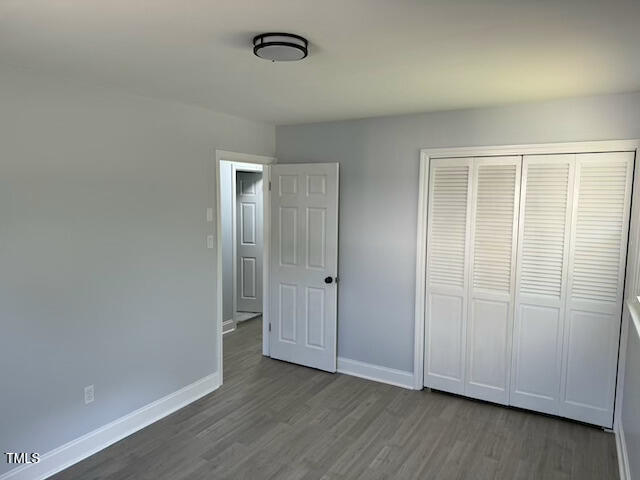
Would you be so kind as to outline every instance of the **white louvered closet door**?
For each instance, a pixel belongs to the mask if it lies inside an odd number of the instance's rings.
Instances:
[[[459,394],[464,392],[465,339],[468,278],[468,257],[472,159],[436,159],[431,161],[429,182],[427,264],[424,386]]]
[[[565,301],[570,232],[571,206],[573,195],[574,154],[542,155],[524,156],[523,163],[516,282],[516,300],[513,339],[513,356],[510,401],[511,405],[557,415],[559,408]]]
[[[509,378],[510,374],[517,235],[521,165],[521,156],[476,158],[473,163],[473,198],[471,216],[471,232],[470,243],[468,316],[466,342],[466,364],[465,395],[507,405],[509,398]]]
[[[570,418],[607,427],[612,426],[624,277],[634,154],[629,152],[576,154],[576,164],[568,281],[561,388],[560,415]]]

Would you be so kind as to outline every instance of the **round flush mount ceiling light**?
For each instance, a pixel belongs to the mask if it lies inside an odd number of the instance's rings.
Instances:
[[[255,55],[261,58],[273,61],[295,61],[304,59],[308,54],[308,41],[304,38],[295,34],[285,33],[264,33],[253,37],[253,51]]]

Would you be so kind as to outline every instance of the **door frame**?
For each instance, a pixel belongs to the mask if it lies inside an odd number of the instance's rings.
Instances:
[[[430,160],[437,158],[485,157],[494,156],[576,153],[594,153],[624,151],[635,151],[635,167],[632,188],[632,209],[634,205],[634,194],[640,194],[640,169],[638,165],[640,145],[640,139],[614,140],[578,142],[486,146],[420,149],[419,185],[416,252],[416,280],[414,330],[414,365],[413,388],[417,390],[424,388],[424,380],[426,292],[427,213],[428,209],[429,175]],[[626,348],[620,347],[618,357],[618,370],[614,408],[614,431],[618,430],[620,421],[619,417],[624,379]],[[626,312],[626,305],[630,295],[629,287],[634,273],[627,268],[625,275],[625,291],[623,297],[623,302],[620,345],[626,347],[629,325],[629,316]],[[631,216],[630,233],[627,245],[627,262],[630,245],[640,243],[640,219]]]
[[[222,325],[224,321],[223,317],[222,266],[222,233],[221,216],[220,161],[226,161],[263,166],[263,313],[263,355],[269,356],[269,334],[268,330],[269,300],[268,296],[269,288],[270,217],[270,193],[268,188],[270,179],[270,166],[277,161],[275,157],[240,153],[221,150],[215,150],[215,156],[214,189],[216,214],[215,218],[216,252],[216,291],[215,295],[216,301],[216,334],[215,343],[218,353],[218,369],[220,386],[223,382],[223,356]],[[234,287],[234,313],[236,306],[235,290],[236,274],[236,266],[234,261],[234,273],[233,277]],[[235,227],[233,236],[234,240],[233,250],[235,255]],[[235,213],[235,197],[232,209]],[[233,190],[235,193],[235,182],[233,182]]]

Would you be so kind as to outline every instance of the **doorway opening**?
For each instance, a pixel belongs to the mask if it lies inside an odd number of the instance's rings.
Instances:
[[[258,164],[242,163],[223,160],[220,165],[221,222],[222,228],[222,245],[223,319],[222,330],[224,334],[234,331],[239,323],[260,317],[263,313],[262,270],[264,244],[263,225],[263,166]]]
[[[229,339],[244,328],[241,323],[254,323],[250,332],[262,332],[262,339],[251,333],[256,347],[262,344],[262,354],[280,360],[333,372],[337,371],[337,305],[339,164],[335,163],[274,164],[273,158],[216,151],[217,243],[217,325],[218,371],[222,385],[223,358],[232,358],[223,353],[223,347],[237,342],[223,341],[223,335]]]
[[[222,353],[225,345],[232,347],[236,342],[222,339],[233,335],[237,329],[249,326],[261,336],[263,354],[268,355],[268,338],[265,319],[268,315],[266,300],[268,265],[268,190],[269,166],[274,158],[230,152],[216,151],[216,159],[218,286],[217,291],[218,307],[217,344],[218,348],[221,382],[223,371]]]

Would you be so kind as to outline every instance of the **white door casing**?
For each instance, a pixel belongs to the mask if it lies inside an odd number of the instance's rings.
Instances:
[[[471,201],[471,173],[472,159],[434,159],[430,166],[427,235],[427,262],[425,326],[424,386],[459,394],[464,394],[467,310],[468,267]]]
[[[236,309],[240,312],[262,312],[262,286],[263,242],[263,213],[262,172],[254,172],[236,171],[236,263],[237,279],[236,294],[237,298]]]
[[[576,155],[572,219],[563,351],[563,358],[559,414],[566,417],[611,428],[612,424],[624,284],[634,152],[610,152],[606,153],[586,153]]]
[[[471,213],[469,267],[469,286],[466,340],[467,349],[465,395],[502,404],[508,404],[510,378],[515,276],[520,188],[521,156],[473,158],[473,197]]]
[[[552,414],[559,414],[560,385],[562,361],[562,350],[565,314],[564,309],[567,290],[567,275],[574,178],[575,154],[529,155],[523,157],[523,165],[516,281],[516,304],[514,322],[512,371],[510,401],[512,405]]]
[[[337,163],[319,164],[276,164],[271,169],[271,261],[269,277],[270,283],[270,351],[271,357],[332,372],[336,371],[337,328],[338,208],[339,179]]]

